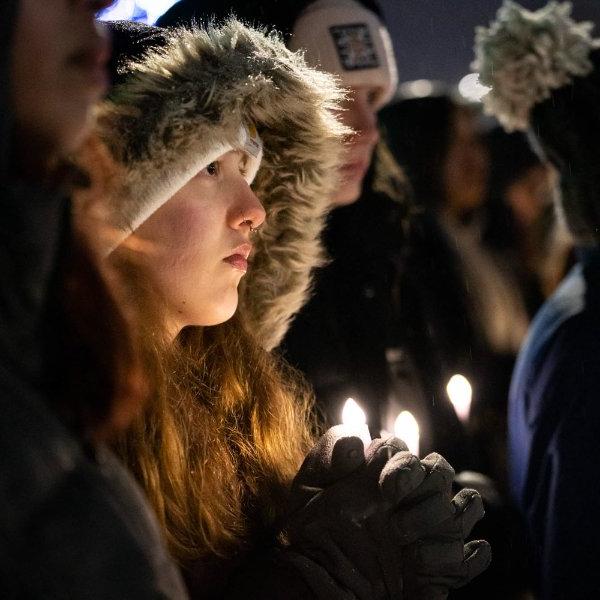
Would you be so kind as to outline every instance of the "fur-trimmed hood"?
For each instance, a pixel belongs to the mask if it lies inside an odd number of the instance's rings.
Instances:
[[[278,38],[250,28],[233,19],[218,28],[171,30],[165,33],[165,44],[149,50],[139,61],[124,66],[128,72],[124,82],[115,87],[109,99],[100,106],[95,134],[80,153],[79,162],[95,179],[101,176],[103,188],[100,201],[90,192],[80,194],[78,210],[92,210],[108,224],[121,230],[120,239],[128,235],[127,223],[139,222],[139,212],[145,220],[198,170],[197,156],[204,157],[206,165],[220,155],[223,144],[235,145],[242,124],[254,123],[264,144],[264,157],[253,186],[267,213],[267,220],[255,238],[255,253],[241,289],[239,309],[262,346],[270,350],[282,340],[291,319],[308,298],[311,270],[323,262],[320,236],[341,158],[343,136],[349,133],[334,115],[342,95],[333,77],[308,67],[301,54],[290,52]]]

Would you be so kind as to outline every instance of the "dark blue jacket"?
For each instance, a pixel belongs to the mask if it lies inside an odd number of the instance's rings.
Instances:
[[[509,452],[510,478],[513,496],[525,516],[530,532],[539,587],[542,599],[587,599],[600,597],[600,467],[598,459],[600,445],[600,249],[582,251],[580,261],[571,271],[561,286],[537,314],[519,357],[512,382],[509,405]]]

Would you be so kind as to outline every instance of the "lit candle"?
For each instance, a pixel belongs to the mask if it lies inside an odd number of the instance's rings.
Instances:
[[[348,398],[345,403],[342,412],[342,422],[348,435],[353,435],[360,438],[363,442],[365,450],[371,441],[369,430],[366,421],[366,416],[364,412],[356,402],[352,398]]]
[[[447,394],[451,402],[460,421],[464,424],[468,423],[472,399],[472,387],[467,378],[459,374],[455,374],[450,379],[446,387]]]
[[[420,431],[418,423],[410,411],[402,411],[396,419],[394,426],[394,432],[395,436],[405,442],[410,452],[418,457],[419,453]]]

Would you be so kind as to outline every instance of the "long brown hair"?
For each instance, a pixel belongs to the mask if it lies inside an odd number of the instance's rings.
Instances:
[[[227,556],[258,540],[276,533],[277,519],[281,516],[289,485],[317,431],[311,410],[312,397],[301,377],[282,361],[260,347],[237,314],[228,322],[212,327],[187,327],[173,343],[167,343],[160,333],[160,303],[135,261],[120,258],[114,262],[130,283],[131,297],[141,314],[147,362],[154,379],[152,396],[143,415],[120,441],[116,449],[144,488],[164,529],[172,554],[184,565],[208,555]]]

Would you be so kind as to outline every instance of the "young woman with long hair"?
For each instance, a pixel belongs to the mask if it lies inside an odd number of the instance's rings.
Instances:
[[[300,55],[288,51],[280,40],[231,21],[220,28],[168,32],[129,24],[114,25],[118,80],[108,100],[99,109],[97,129],[77,158],[92,177],[92,186],[78,196],[77,211],[80,228],[98,241],[98,249],[121,274],[127,291],[123,300],[138,312],[147,363],[154,375],[153,397],[145,413],[119,445],[120,452],[146,490],[164,528],[172,551],[185,570],[192,595],[223,597],[235,568],[278,546],[304,579],[303,588],[287,582],[281,597],[344,597],[345,589],[378,589],[370,597],[396,597],[404,574],[398,563],[388,582],[381,565],[400,560],[398,549],[443,522],[455,533],[447,533],[461,549],[454,583],[486,563],[486,543],[476,545],[463,560],[463,523],[479,518],[478,496],[472,492],[451,503],[447,488],[451,468],[439,456],[421,464],[398,439],[374,443],[366,464],[360,439],[332,433],[313,450],[292,487],[292,481],[315,438],[310,395],[294,373],[269,352],[279,343],[293,315],[308,297],[311,270],[324,260],[319,238],[347,131],[335,114],[342,96],[332,77],[307,67]],[[332,520],[342,533],[334,548],[358,546],[363,553],[334,573],[301,543],[311,522],[323,534],[328,526],[303,508],[317,489],[334,489],[337,477],[353,475],[357,468],[365,479],[345,479],[338,491],[322,494],[327,508],[360,497],[361,516],[352,517],[337,509]],[[425,508],[431,516],[429,524],[407,535],[405,522],[418,522],[413,510],[404,515],[400,538],[382,533],[400,499],[424,480]],[[291,487],[296,516],[290,539],[282,540]],[[357,527],[353,539],[344,529],[378,514],[372,529]],[[321,555],[332,556],[328,545],[319,541]],[[395,481],[401,470],[410,482]],[[386,481],[386,501],[378,488]],[[375,549],[368,560],[366,547]]]

